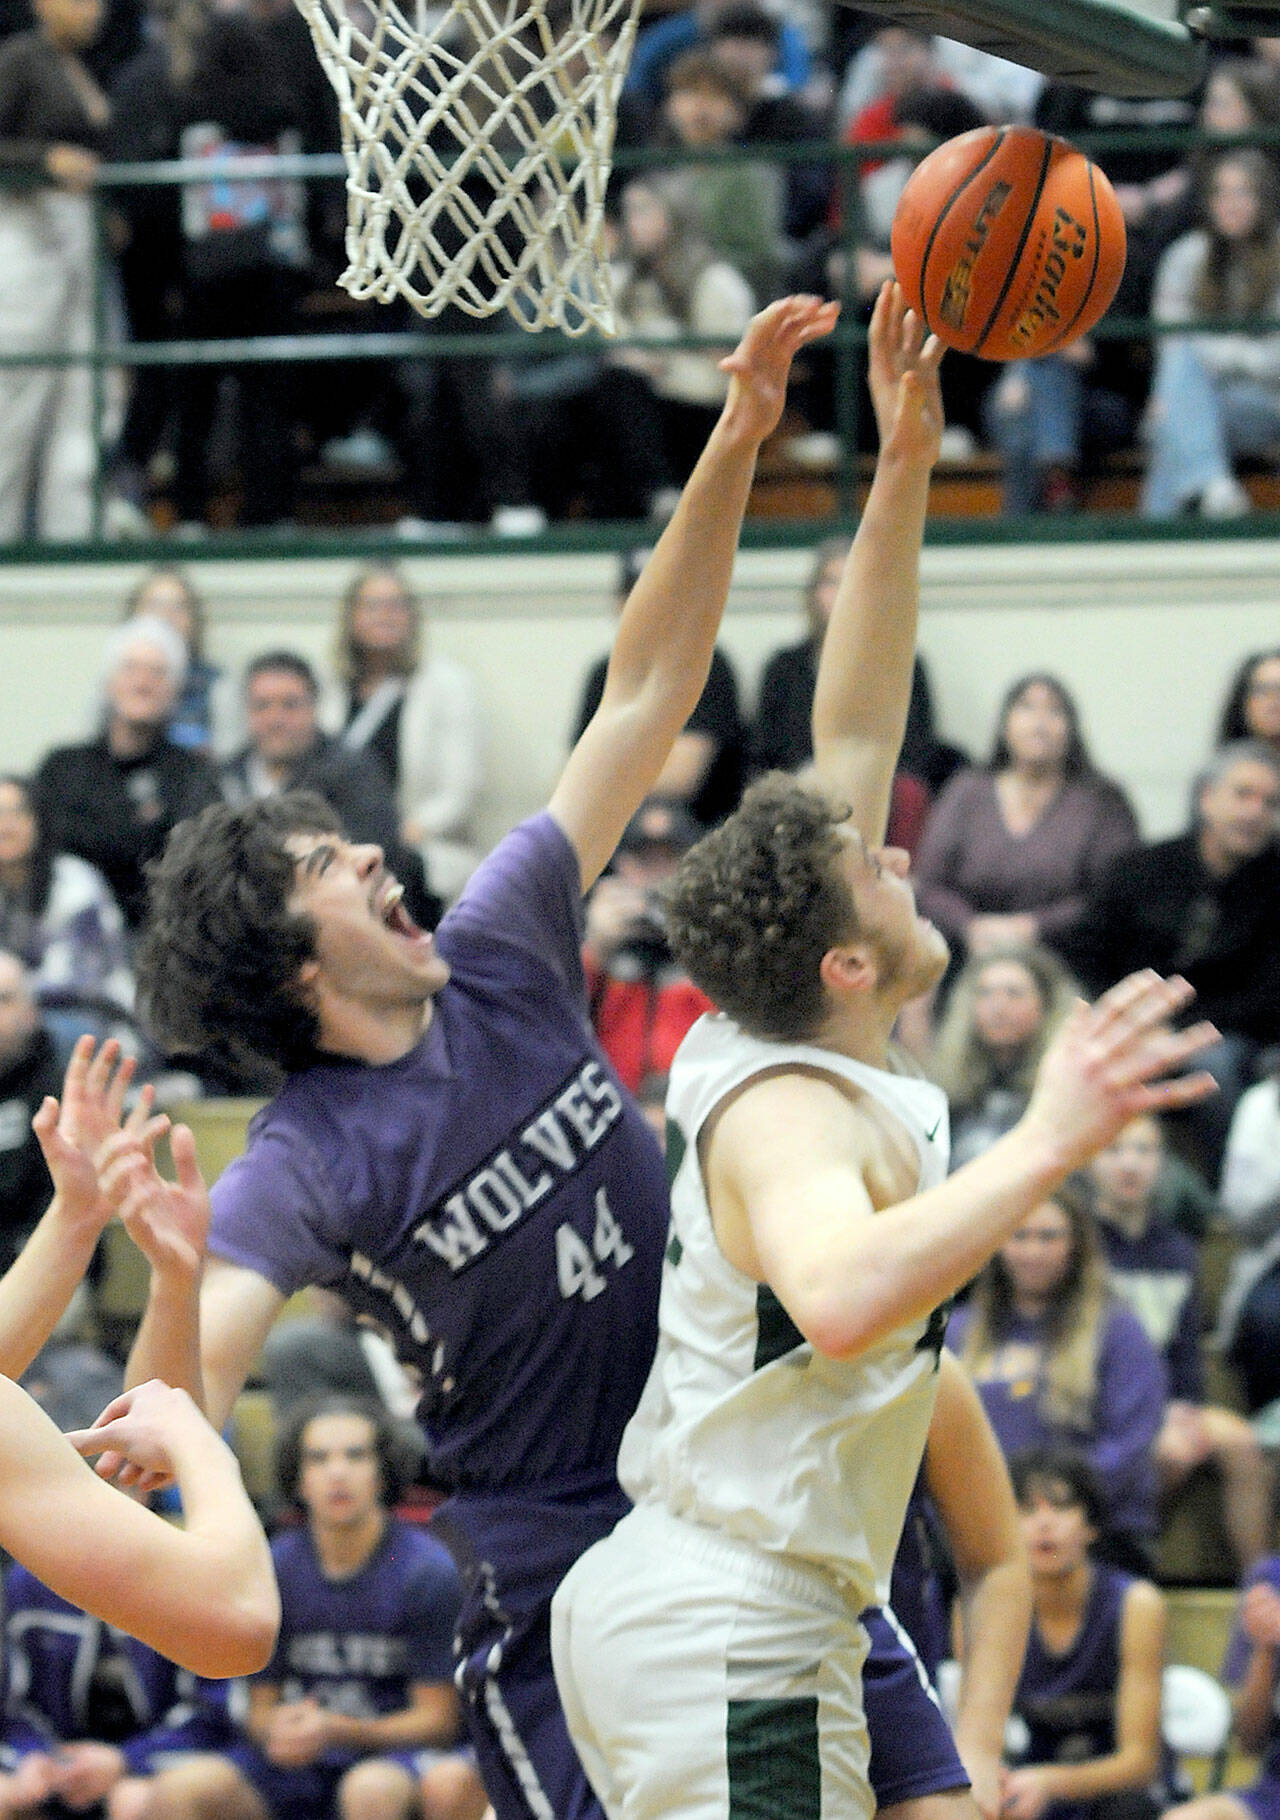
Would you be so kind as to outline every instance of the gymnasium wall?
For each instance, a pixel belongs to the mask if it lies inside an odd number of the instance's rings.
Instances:
[[[1246,650],[1280,644],[1280,541],[1234,538],[1178,543],[931,548],[924,553],[921,646],[931,671],[943,733],[977,753],[987,748],[998,700],[1012,677],[1038,667],[1059,673],[1079,698],[1087,737],[1101,766],[1127,783],[1147,834],[1161,836],[1183,825],[1189,780],[1210,744],[1218,704],[1237,660]],[[557,772],[583,673],[611,636],[615,564],[611,556],[458,556],[406,561],[405,568],[431,609],[431,638],[474,669],[485,705],[493,761],[483,829],[490,840],[544,800]],[[103,637],[142,567],[117,564],[0,569],[0,769],[28,769],[50,745],[84,737],[91,723]],[[323,665],[330,649],[337,601],[357,564],[311,560],[284,563],[192,562],[189,566],[211,607],[210,657],[231,670],[268,647],[293,646]],[[800,635],[800,589],[809,564],[806,551],[757,552],[740,557],[723,637],[752,706],[760,667],[771,649]]]

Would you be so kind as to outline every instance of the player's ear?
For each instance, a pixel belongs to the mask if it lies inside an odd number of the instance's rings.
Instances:
[[[820,964],[820,978],[827,992],[839,998],[847,998],[851,992],[871,991],[876,982],[875,952],[867,942],[857,942],[827,950]]]
[[[305,1004],[314,1006],[317,983],[320,971],[320,962],[313,958],[302,963],[296,976],[298,995]]]

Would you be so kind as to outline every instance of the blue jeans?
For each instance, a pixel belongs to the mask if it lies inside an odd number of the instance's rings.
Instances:
[[[1140,503],[1142,516],[1155,519],[1173,516],[1214,481],[1230,475],[1233,456],[1264,453],[1280,439],[1280,395],[1275,387],[1247,377],[1217,378],[1210,372],[1193,337],[1173,336],[1160,342],[1152,393],[1152,411],[1148,429],[1149,463]]]
[[[1127,443],[1133,426],[1129,403],[1117,393],[1092,383],[1088,370],[1055,354],[1017,364],[1017,375],[1026,381],[1026,400],[1020,408],[1010,409],[999,382],[987,397],[986,434],[1001,453],[1004,464],[1002,511],[1009,515],[1032,513],[1040,507],[1040,486],[1045,470],[1056,465],[1073,471],[1079,467],[1085,447],[1116,449]]]

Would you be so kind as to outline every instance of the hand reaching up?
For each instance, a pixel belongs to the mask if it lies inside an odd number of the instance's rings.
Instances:
[[[831,332],[838,318],[840,305],[805,294],[782,298],[753,317],[736,349],[718,364],[732,379],[725,413],[740,427],[761,443],[779,423],[784,408],[792,361],[801,348]]]
[[[140,1153],[149,1157],[157,1140],[169,1126],[164,1115],[151,1116],[155,1093],[145,1085],[133,1110],[122,1123],[124,1099],[135,1070],[134,1058],[122,1056],[119,1043],[112,1038],[96,1048],[92,1036],[82,1036],[76,1043],[65,1074],[61,1099],[46,1098],[32,1121],[58,1197],[68,1215],[106,1226],[113,1208],[100,1192],[96,1160],[104,1144],[114,1135],[124,1135]]]
[[[166,1181],[156,1169],[152,1144],[127,1125],[105,1141],[96,1158],[100,1191],[155,1271],[197,1276],[202,1265],[210,1218],[209,1194],[197,1162],[194,1136],[188,1127],[178,1124],[171,1131],[171,1146],[177,1177],[175,1182]]]
[[[944,422],[939,376],[943,347],[935,335],[925,338],[922,321],[907,305],[900,285],[890,280],[881,287],[872,315],[869,333],[869,382],[881,449],[890,449],[933,463],[937,459]]]
[[[1083,1165],[1137,1115],[1195,1104],[1217,1089],[1209,1073],[1185,1071],[1196,1055],[1219,1039],[1215,1027],[1204,1022],[1176,1031],[1170,1022],[1194,997],[1193,989],[1180,977],[1164,979],[1150,969],[1127,977],[1092,1005],[1079,1002],[1058,1033],[1041,1062],[1022,1128],[1041,1140],[1064,1173]]]

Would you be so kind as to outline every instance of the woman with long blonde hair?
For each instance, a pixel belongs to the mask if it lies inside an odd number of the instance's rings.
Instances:
[[[1166,1397],[1165,1367],[1135,1315],[1111,1293],[1085,1198],[1068,1183],[1033,1211],[978,1276],[969,1303],[953,1315],[947,1338],[973,1379],[1007,1459],[1032,1446],[1068,1444],[1084,1452],[1103,1485],[1108,1506],[1104,1553],[1116,1565],[1145,1571],[1156,1526],[1157,1488],[1152,1448],[1163,1420]]]

